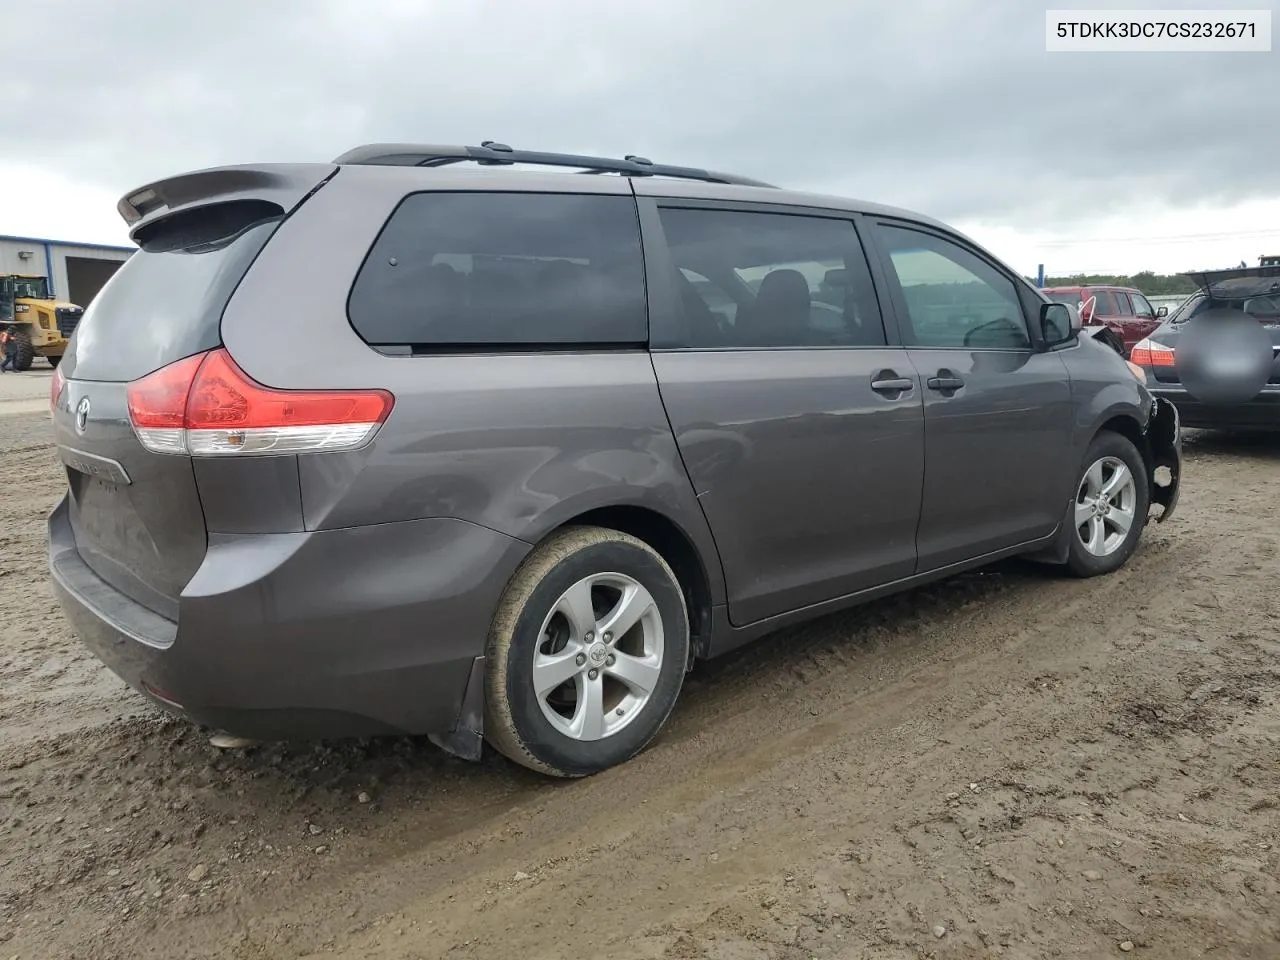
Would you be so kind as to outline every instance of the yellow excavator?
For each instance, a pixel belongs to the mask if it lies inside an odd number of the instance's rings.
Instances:
[[[16,344],[15,367],[19,370],[28,370],[37,356],[46,358],[55,368],[64,354],[71,336],[83,313],[83,309],[76,304],[57,300],[50,295],[48,278],[41,276],[13,275],[0,274],[0,324],[9,330]]]

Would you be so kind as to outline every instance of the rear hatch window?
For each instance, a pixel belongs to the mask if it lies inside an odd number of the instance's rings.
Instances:
[[[64,364],[65,377],[78,380],[124,382],[139,378],[176,360],[219,345],[221,315],[233,292],[283,216],[280,206],[266,201],[246,200],[206,206],[171,216],[139,232],[140,249],[113,276],[94,299],[78,325]]]

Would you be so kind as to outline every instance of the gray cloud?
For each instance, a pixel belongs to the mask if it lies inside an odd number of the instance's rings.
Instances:
[[[194,167],[254,160],[328,159],[359,141],[402,140],[473,143],[489,137],[531,148],[650,156],[658,160],[732,170],[787,185],[896,203],[951,220],[979,218],[1024,229],[1061,228],[1137,200],[1175,205],[1280,196],[1268,159],[1280,152],[1280,124],[1268,95],[1280,81],[1280,64],[1273,54],[1049,54],[1044,51],[1044,8],[1022,2],[792,0],[657,0],[641,5],[481,0],[433,4],[386,0],[361,13],[358,2],[220,0],[219,4],[43,0],[7,17],[6,34],[51,37],[55,59],[37,70],[0,73],[0,98],[57,133],[50,140],[0,139],[0,160],[32,160],[31,143],[40,142],[43,162],[66,175],[122,192],[147,180]]]

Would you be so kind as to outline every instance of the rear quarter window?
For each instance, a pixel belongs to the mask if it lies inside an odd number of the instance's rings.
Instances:
[[[644,344],[649,335],[639,223],[634,198],[621,196],[500,193],[418,193],[405,198],[385,225],[355,280],[348,303],[349,320],[356,331],[370,346],[409,346],[419,349],[500,346]]]

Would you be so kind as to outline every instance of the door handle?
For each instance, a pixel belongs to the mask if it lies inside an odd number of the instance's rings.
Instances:
[[[894,371],[888,370],[877,374],[871,381],[871,389],[877,393],[886,394],[900,394],[910,391],[914,386],[914,380],[896,375]]]
[[[928,388],[936,391],[945,392],[958,390],[964,386],[964,379],[947,371],[939,371],[939,375],[928,379],[926,382]]]

